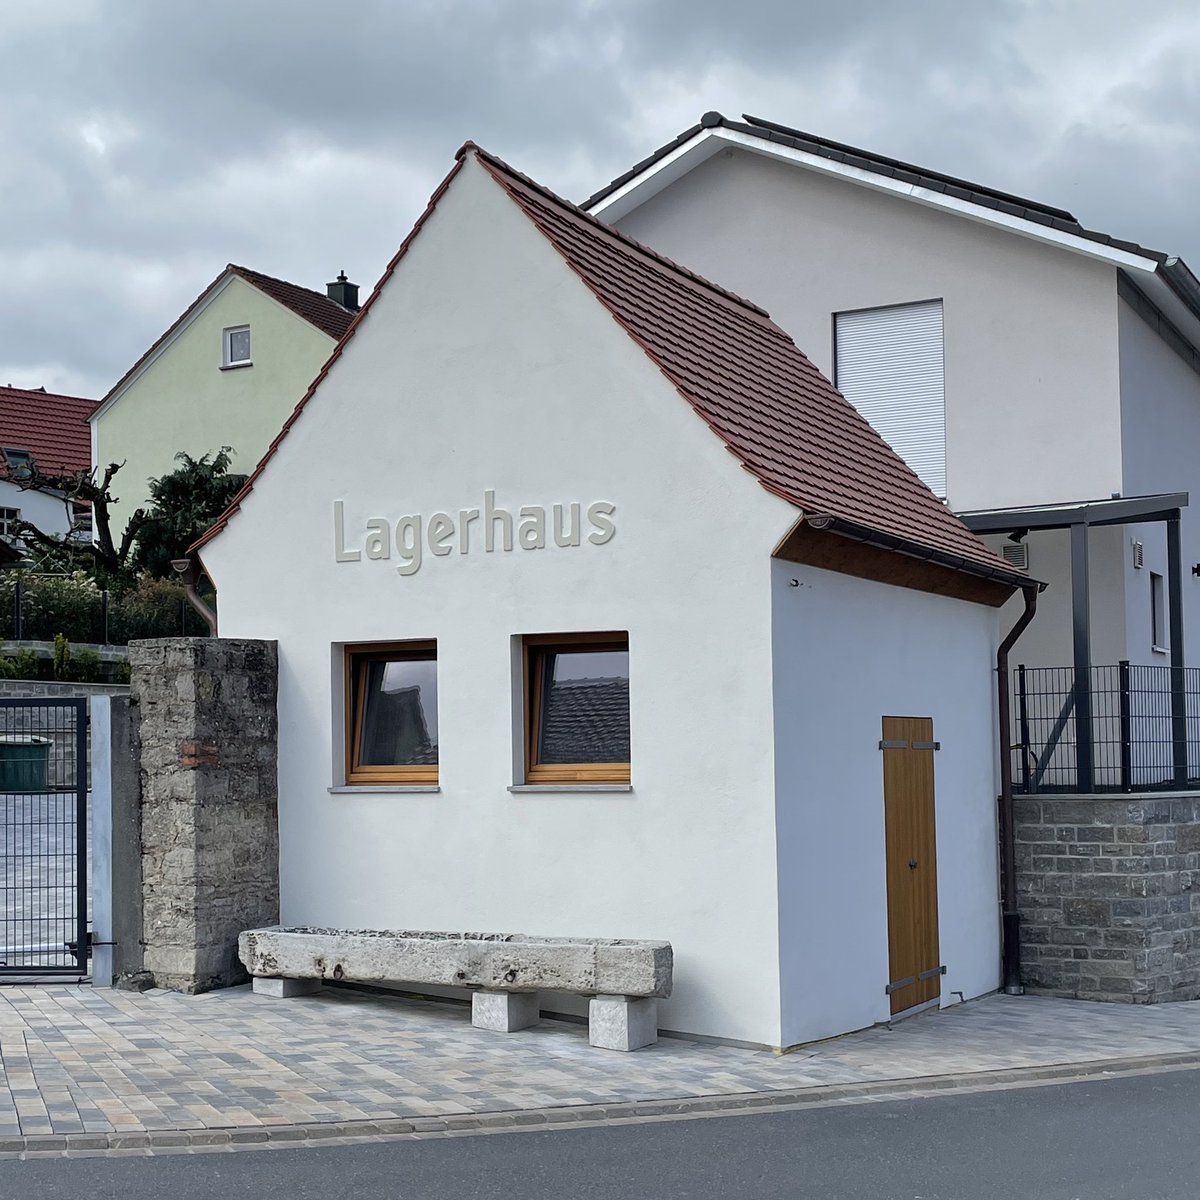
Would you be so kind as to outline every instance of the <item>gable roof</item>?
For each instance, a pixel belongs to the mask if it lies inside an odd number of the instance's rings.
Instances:
[[[265,275],[231,263],[228,270],[273,298],[336,341],[346,334],[355,314],[323,293]]]
[[[322,293],[233,264],[229,265],[192,301],[184,311],[109,390],[99,403],[98,411],[107,410],[128,384],[216,294],[218,290],[232,278],[239,278],[285,307],[336,342],[344,336],[356,314]]]
[[[606,220],[620,219],[622,198],[673,163],[670,180],[678,177],[730,142],[751,149],[783,148],[825,163],[851,178],[873,177],[893,190],[907,191],[911,198],[924,198],[1003,223],[1032,226],[1063,244],[1109,251],[1121,267],[1144,269],[1160,277],[1177,300],[1200,321],[1200,283],[1181,258],[1085,227],[1072,212],[746,114],[739,123],[716,112],[707,112],[691,127],[586,199],[580,207],[596,215],[609,211]],[[704,149],[701,144],[716,136],[718,143]]]
[[[0,386],[0,449],[26,450],[41,469],[54,473],[85,471],[91,468],[91,443],[88,419],[97,406],[98,401],[34,390]],[[0,475],[6,473],[7,467],[0,463]]]
[[[361,312],[355,330],[366,320],[377,296],[469,153],[492,176],[572,269],[746,469],[768,490],[804,512],[836,518],[853,530],[876,533],[892,548],[1016,587],[1030,583],[966,529],[762,309],[683,268],[570,204],[469,142],[459,152],[458,161]],[[199,549],[226,524],[349,340],[344,339],[232,506],[192,549]]]

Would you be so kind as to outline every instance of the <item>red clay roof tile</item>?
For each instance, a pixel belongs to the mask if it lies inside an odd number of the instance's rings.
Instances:
[[[60,473],[88,470],[91,465],[91,445],[88,418],[97,406],[98,401],[33,390],[0,386],[0,449],[25,450],[43,471]],[[0,463],[0,475],[5,473],[6,467]]]
[[[1020,576],[971,532],[941,502],[763,310],[674,263],[537,185],[469,142],[359,314],[357,329],[468,154],[472,153],[536,225],[601,302],[740,461],[769,490],[808,514],[825,514],[973,565],[974,573],[991,574],[1015,586]],[[191,549],[197,551],[225,526],[354,333],[341,343],[229,509]]]
[[[1013,577],[1013,570],[955,517],[872,427],[761,309],[711,284],[549,192],[475,146],[477,156],[617,320],[634,337],[736,457],[769,490],[809,514],[825,514],[996,570],[1001,577]]]

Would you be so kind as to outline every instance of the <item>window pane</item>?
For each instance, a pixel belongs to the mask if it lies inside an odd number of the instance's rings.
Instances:
[[[438,761],[437,698],[436,660],[405,660],[393,661],[369,660],[359,664],[359,672],[365,672],[365,697],[359,766],[437,765]]]
[[[628,650],[598,650],[545,651],[542,658],[542,706],[538,760],[539,764],[628,763],[630,758]]]
[[[242,329],[229,332],[229,362],[242,362],[250,359],[250,329]]]

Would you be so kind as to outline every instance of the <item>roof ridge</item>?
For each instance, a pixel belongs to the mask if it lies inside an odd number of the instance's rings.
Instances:
[[[26,394],[32,396],[67,400],[95,405],[99,405],[101,400],[65,393],[53,392],[43,387],[35,388],[24,388],[8,384],[0,385],[0,391],[5,392]]]
[[[903,170],[908,172],[994,196],[1025,207],[1035,208],[1060,219],[1081,225],[1077,217],[1067,210],[983,184],[977,184],[943,172],[855,146],[743,112],[742,120],[754,128],[770,131]],[[735,127],[737,123],[722,117],[721,123],[729,127]]]
[[[705,290],[710,291],[732,303],[770,321],[769,312],[747,298],[712,281],[594,216],[518,170],[472,141],[466,141],[456,155],[456,159],[470,151],[553,203],[590,224],[603,233],[659,263]]]
[[[291,281],[233,263],[229,263],[226,268],[250,282],[256,279],[260,279],[304,292],[314,297],[319,298],[343,312],[349,312],[353,311],[340,304],[326,293]]]

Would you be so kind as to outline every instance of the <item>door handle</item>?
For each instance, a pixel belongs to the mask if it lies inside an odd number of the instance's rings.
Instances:
[[[910,859],[908,864],[909,868],[913,870],[917,869],[918,865],[917,859],[913,858]]]

